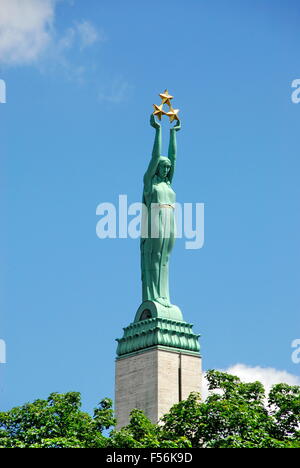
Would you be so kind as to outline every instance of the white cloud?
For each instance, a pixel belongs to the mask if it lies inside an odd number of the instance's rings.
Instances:
[[[55,26],[55,21],[57,12],[56,8],[62,0],[0,0],[0,66],[16,66],[35,65],[42,74],[58,72],[67,79],[82,84],[87,80],[87,73],[97,75],[98,64],[91,57],[87,58],[88,64],[83,58],[83,52],[96,43],[105,41],[106,37],[103,31],[98,28],[86,19],[77,20],[68,25],[63,31],[58,31]],[[133,87],[121,78],[109,80],[109,84],[103,84],[98,92],[98,100],[116,105],[128,99]],[[73,7],[73,0],[63,0],[68,6]]]
[[[74,28],[70,27],[65,31],[64,35],[59,38],[58,38],[56,46],[56,48],[58,52],[67,50],[73,47],[75,39],[75,35],[76,35]]]
[[[83,22],[77,22],[73,27],[69,27],[61,37],[57,40],[56,49],[59,51],[67,50],[73,47],[77,44],[80,50],[84,49],[92,45],[100,40],[103,41],[105,40],[105,36],[101,31],[101,33],[94,27],[92,23],[86,20],[81,21]]]
[[[34,62],[51,42],[54,14],[55,0],[0,0],[0,62],[6,64],[26,64]]]
[[[93,25],[88,21],[84,20],[76,25],[77,32],[78,32],[81,44],[82,49],[91,45],[98,41],[100,38],[100,34],[99,33]],[[104,40],[104,36],[102,35],[101,34],[101,39]]]
[[[65,54],[72,48],[77,46],[78,49],[82,50],[92,45],[98,41],[105,39],[103,33],[100,33],[92,23],[86,20],[82,20],[67,28],[63,33],[59,35],[54,26],[55,14],[55,8],[58,0],[0,0],[0,63],[7,65],[25,65],[37,63],[40,59],[54,61],[63,64],[67,64],[67,58]],[[71,68],[69,62],[67,67]]]
[[[105,87],[99,90],[98,95],[98,101],[104,101],[114,104],[118,104],[128,99],[132,91],[133,87],[125,80],[121,77],[113,79],[110,85]]]
[[[236,364],[227,369],[219,371],[226,372],[236,376],[240,378],[242,382],[249,382],[260,381],[264,386],[267,394],[268,394],[272,386],[279,383],[285,383],[291,385],[300,385],[300,377],[289,373],[286,371],[268,367],[264,368],[259,366],[251,367],[244,364]],[[204,375],[202,383],[202,396],[204,400],[209,394],[207,382]]]

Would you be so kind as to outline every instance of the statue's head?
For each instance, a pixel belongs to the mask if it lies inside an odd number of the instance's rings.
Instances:
[[[170,170],[171,166],[171,162],[169,158],[162,156],[160,156],[159,161],[158,167],[156,173],[160,177],[163,179],[166,178]]]

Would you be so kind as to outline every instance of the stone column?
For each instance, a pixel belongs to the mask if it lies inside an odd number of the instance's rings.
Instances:
[[[146,415],[153,423],[157,423],[160,418],[170,410],[171,406],[188,397],[191,392],[201,392],[201,359],[199,353],[169,347],[155,346],[155,347],[141,350],[117,358],[116,363],[115,407],[118,423],[117,430],[128,424],[130,411],[135,408],[143,410]]]

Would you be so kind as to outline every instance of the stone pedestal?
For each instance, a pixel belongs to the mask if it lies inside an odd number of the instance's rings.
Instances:
[[[199,336],[193,333],[191,324],[185,322],[179,309],[174,309],[173,314],[176,319],[171,319],[170,310],[164,311],[162,307],[147,300],[138,310],[134,322],[124,329],[123,337],[118,340],[116,367],[115,396],[115,407],[118,429],[128,424],[130,411],[135,408],[143,410],[146,415],[153,423],[157,423],[160,418],[169,411],[173,405],[187,398],[191,392],[201,392],[201,360],[199,352],[200,348],[198,340]]]
[[[143,410],[146,415],[153,423],[157,423],[160,418],[169,411],[172,406],[182,400],[187,398],[191,392],[201,392],[201,360],[199,355],[165,349],[157,348],[145,350],[129,356],[122,357],[116,360],[116,377],[115,394],[116,416],[118,423],[117,430],[128,424],[130,411],[135,408]]]

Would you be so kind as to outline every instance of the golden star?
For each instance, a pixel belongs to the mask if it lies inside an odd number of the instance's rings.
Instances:
[[[173,96],[170,95],[167,89],[164,92],[159,95],[160,96],[162,100],[162,104],[163,104],[167,103],[166,104],[171,107],[171,99],[173,99]]]
[[[160,121],[162,117],[162,115],[165,115],[165,113],[162,108],[163,106],[163,104],[162,104],[159,106],[155,104],[153,104],[154,108],[153,116],[154,115],[156,115]]]
[[[170,105],[170,111],[164,114],[166,115],[170,118],[170,122],[173,122],[175,119],[179,121],[179,119],[177,115],[179,111],[179,109],[173,109]]]

